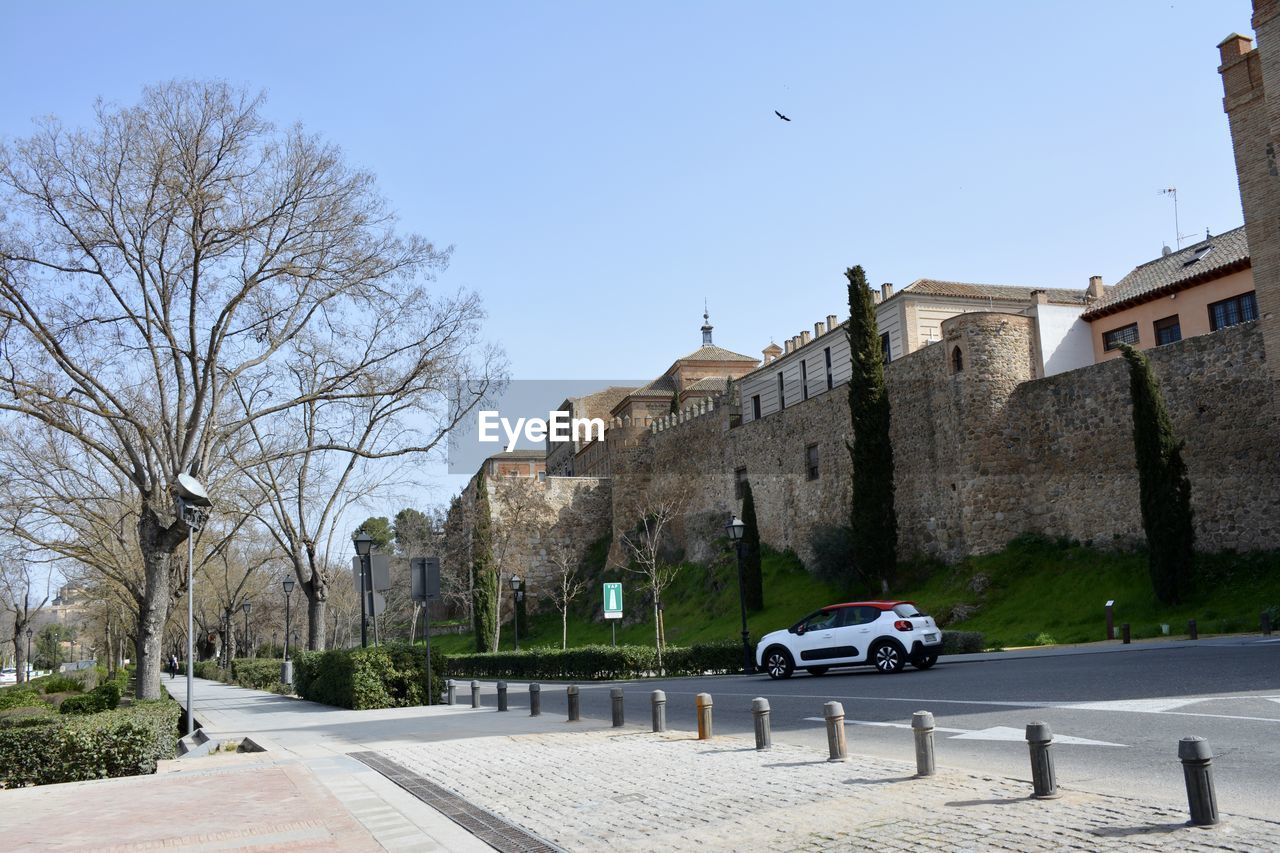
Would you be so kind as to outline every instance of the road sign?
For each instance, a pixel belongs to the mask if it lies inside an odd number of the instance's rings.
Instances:
[[[371,589],[385,592],[391,589],[390,561],[388,555],[370,555],[369,576],[365,582]],[[353,584],[357,593],[361,588],[360,571],[362,558],[355,556],[352,560]]]
[[[603,584],[604,608],[604,618],[609,619],[622,619],[622,585],[619,581],[614,583],[607,583]]]
[[[411,577],[411,599],[419,603],[440,598],[440,561],[438,557],[418,557],[410,559]]]

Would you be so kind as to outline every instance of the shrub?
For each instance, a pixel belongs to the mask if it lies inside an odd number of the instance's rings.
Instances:
[[[24,727],[39,723],[51,717],[55,717],[56,713],[50,704],[40,701],[37,705],[13,707],[7,710],[0,711],[0,729],[17,728]]]
[[[219,666],[219,662],[216,660],[198,661],[194,664],[193,671],[195,676],[200,678],[226,682],[230,680],[230,674]]]
[[[36,689],[24,684],[18,686],[8,687],[0,691],[0,711],[21,707],[36,707],[47,704]]]
[[[1055,645],[1057,644],[1056,639],[1051,635],[1045,632],[1040,632],[1034,639],[1034,645],[1040,646]]]
[[[235,683],[250,689],[270,690],[280,683],[280,677],[283,661],[279,659],[237,659],[232,661],[231,673]]]
[[[978,653],[985,650],[985,637],[981,632],[961,631],[943,631],[942,648],[940,653],[945,655]]]
[[[106,704],[102,697],[94,693],[87,693],[68,697],[59,705],[59,712],[64,715],[71,714],[93,714],[107,710]]]
[[[450,656],[447,662],[447,673],[450,677],[567,680],[607,680],[644,677],[658,674],[656,650],[648,646],[617,646],[593,645],[570,649],[540,648],[507,652]],[[684,647],[668,646],[663,652],[663,670],[667,676],[717,674],[740,671],[743,661],[742,644],[730,640]]]
[[[31,720],[21,727],[0,728],[0,782],[11,787],[137,775],[154,772],[157,760],[174,757],[177,739],[177,726],[181,708],[175,701],[138,702],[127,708],[88,715],[60,715]]]
[[[38,681],[41,687],[46,695],[56,693],[81,693],[84,689],[84,685],[81,680],[63,675],[52,675]]]
[[[424,704],[423,683],[425,679],[426,655],[424,646],[412,646],[402,643],[390,643],[377,647],[333,650],[301,653],[294,660],[294,689],[301,698],[326,704],[355,709],[416,706]],[[442,691],[446,665],[442,654],[437,650],[432,650],[433,686],[437,702]]]

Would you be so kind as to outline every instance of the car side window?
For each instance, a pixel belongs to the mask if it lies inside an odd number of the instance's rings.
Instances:
[[[812,615],[805,621],[804,626],[805,631],[809,631],[827,629],[835,626],[839,615],[839,611],[822,611]]]
[[[856,619],[849,624],[858,625],[864,625],[873,622],[879,618],[881,611],[874,607],[865,606],[856,608],[849,608],[856,611]]]

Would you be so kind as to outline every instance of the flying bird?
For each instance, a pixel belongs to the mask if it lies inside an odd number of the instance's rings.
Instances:
[[[790,118],[775,109],[775,115],[779,118],[784,121],[790,122],[791,120]]]

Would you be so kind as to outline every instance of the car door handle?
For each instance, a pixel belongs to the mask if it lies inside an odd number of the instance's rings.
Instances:
[[[826,639],[832,637],[832,633],[831,632],[827,632],[820,635],[821,638]]]

